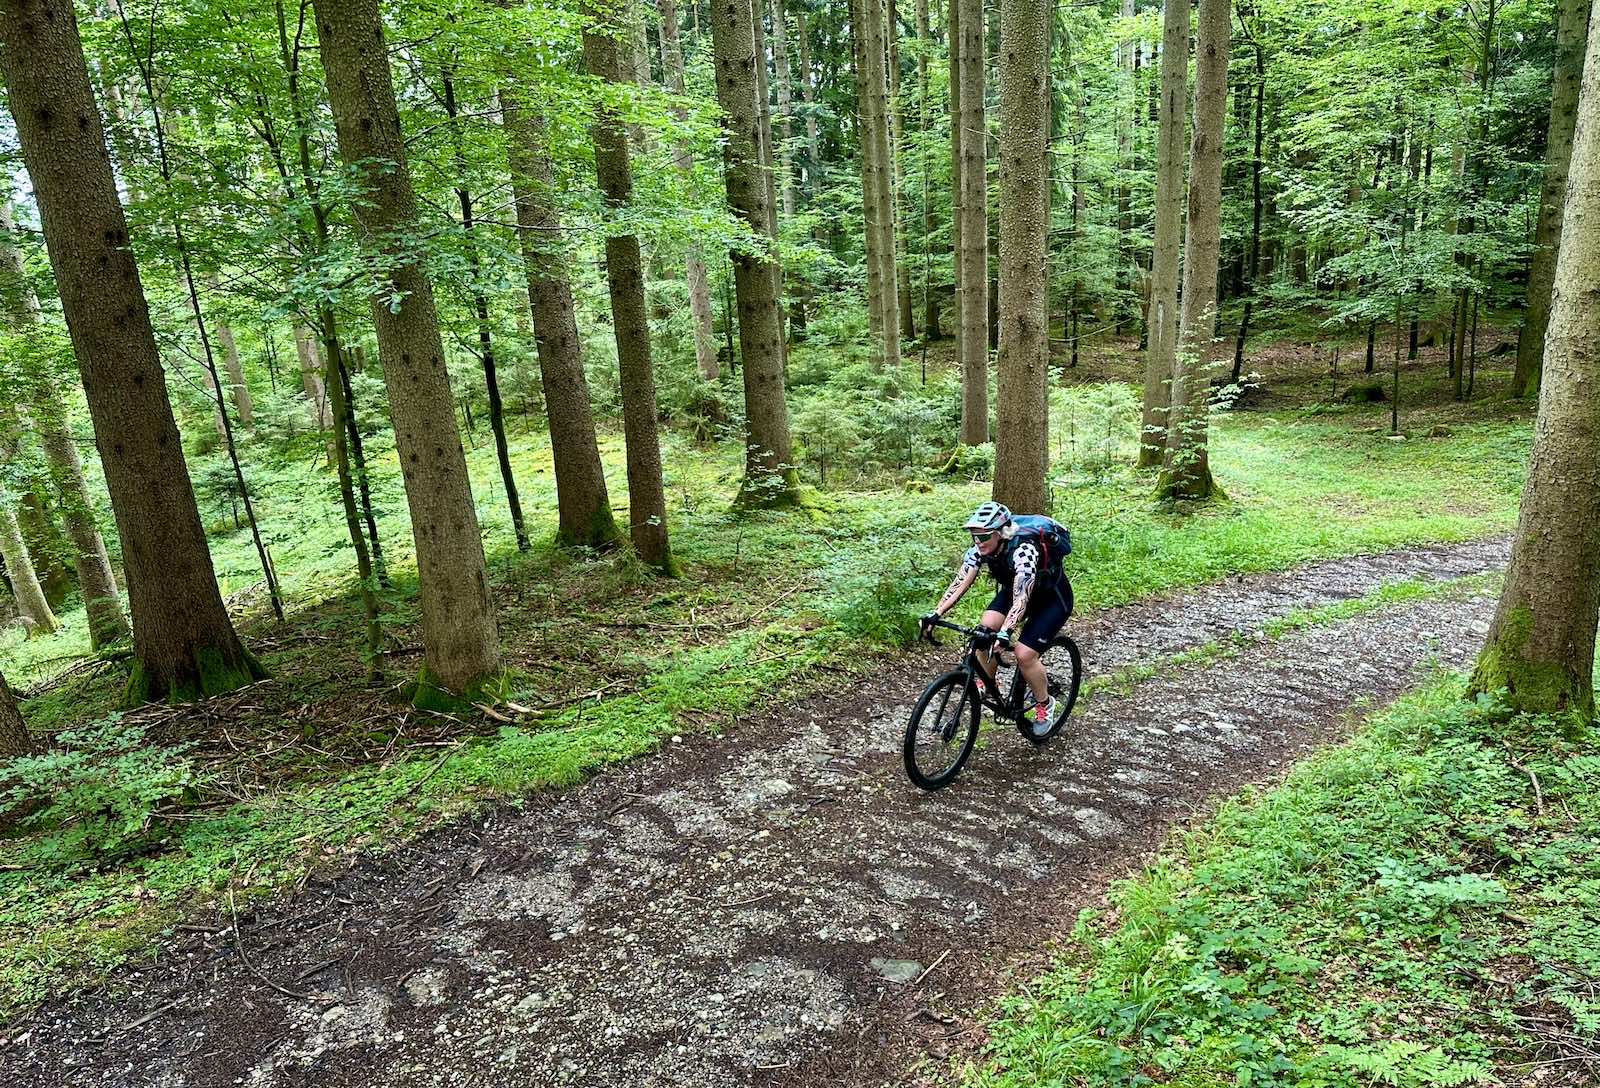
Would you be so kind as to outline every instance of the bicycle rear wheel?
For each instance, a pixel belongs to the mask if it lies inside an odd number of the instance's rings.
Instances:
[[[913,783],[924,790],[937,790],[953,781],[971,752],[979,731],[980,708],[976,693],[965,670],[956,670],[940,676],[929,685],[915,706],[908,724],[904,742],[904,758],[907,774]]]
[[[1049,694],[1058,701],[1058,710],[1047,731],[1038,735],[1027,729],[1023,729],[1023,734],[1038,744],[1047,741],[1059,732],[1075,707],[1082,681],[1082,667],[1081,654],[1075,642],[1068,636],[1059,636],[1047,646],[1042,658],[1045,667]]]

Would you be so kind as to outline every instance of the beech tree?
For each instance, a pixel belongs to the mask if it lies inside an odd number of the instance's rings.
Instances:
[[[1199,10],[1193,134],[1190,149],[1190,171],[1179,336],[1173,369],[1164,461],[1156,490],[1165,498],[1206,499],[1214,491],[1208,456],[1209,400],[1216,324],[1217,276],[1221,237],[1221,191],[1229,48],[1231,36],[1231,0],[1201,0]]]
[[[1472,692],[1504,690],[1512,708],[1540,713],[1573,713],[1587,722],[1594,717],[1593,675],[1597,620],[1600,616],[1600,400],[1595,394],[1600,384],[1600,33],[1590,32],[1579,97],[1547,333],[1535,436],[1509,569],[1499,603],[1471,682]],[[1600,0],[1591,0],[1591,19],[1600,26]]]
[[[341,156],[360,177],[367,196],[355,202],[355,216],[373,256],[380,264],[380,299],[373,312],[417,555],[425,663],[412,692],[419,705],[447,704],[498,684],[501,670],[497,625],[489,594],[483,549],[455,415],[431,284],[416,252],[417,211],[395,99],[377,0],[316,0],[316,27]]]
[[[762,157],[762,113],[757,103],[758,69],[751,4],[746,0],[727,0],[711,6],[717,92],[726,134],[724,173],[729,205],[753,236],[732,251],[746,410],[746,470],[739,501],[759,505],[788,505],[800,498],[798,473],[793,465],[784,379],[783,329],[775,253],[769,244],[770,192]]]
[[[15,695],[3,674],[0,674],[0,765],[31,752],[35,746],[35,742],[24,721]]]
[[[1000,330],[994,498],[1017,511],[1047,511],[1049,342],[1047,243],[1050,213],[1049,118],[1050,4],[1045,0],[1003,0],[1001,11],[1000,74]]]
[[[72,8],[41,0],[8,0],[0,6],[0,64],[88,403],[121,543],[133,623],[133,665],[125,697],[128,702],[193,699],[230,690],[266,675],[236,635],[219,593],[172,411],[137,264],[128,245],[128,233]]]
[[[28,412],[47,463],[60,506],[87,615],[91,646],[95,648],[126,638],[130,634],[105,542],[100,533],[77,445],[70,431],[61,391],[47,367],[39,365],[28,378]],[[14,239],[14,226],[9,202],[0,202],[0,291],[11,332],[22,337],[36,337],[43,331],[38,301],[26,278],[21,252]],[[18,569],[6,554],[8,570]]]
[[[606,268],[623,403],[630,512],[630,540],[643,562],[669,573],[674,572],[668,535],[658,431],[659,427],[641,249],[637,235],[609,230],[605,242]],[[598,182],[609,208],[625,215],[632,201],[633,185],[628,133],[614,105],[602,102],[591,130]],[[622,82],[618,35],[625,31],[624,23],[594,7],[595,25],[584,30],[583,48],[588,71],[607,85]]]

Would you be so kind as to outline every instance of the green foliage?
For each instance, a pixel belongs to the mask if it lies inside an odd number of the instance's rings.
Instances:
[[[925,539],[925,526],[899,517],[840,540],[841,546],[821,569],[827,588],[828,614],[839,631],[852,639],[888,645],[910,645],[918,635],[917,617],[929,610],[948,580],[954,565]],[[870,563],[861,562],[865,555],[873,557]]]
[[[190,795],[201,779],[184,746],[164,746],[148,737],[148,727],[112,714],[87,725],[58,733],[51,747],[42,754],[21,757],[0,766],[0,826],[9,820],[30,831],[45,831],[18,854],[48,872],[68,873],[151,847],[170,831],[156,816],[157,809]]]
[[[1085,912],[1074,935],[1075,947],[1050,971],[1004,1003],[984,1060],[964,1070],[963,1083],[988,1088],[1027,1084],[1139,1085],[1157,1082],[1355,1088],[1377,1084],[1430,1088],[1485,1082],[1593,1020],[1598,958],[1577,936],[1600,927],[1600,901],[1592,893],[1600,830],[1594,741],[1562,741],[1556,722],[1509,716],[1491,701],[1461,702],[1460,677],[1446,676],[1377,717],[1354,742],[1315,757],[1266,795],[1247,794],[1225,806],[1208,826],[1181,836],[1150,869],[1115,889],[1113,916]]]

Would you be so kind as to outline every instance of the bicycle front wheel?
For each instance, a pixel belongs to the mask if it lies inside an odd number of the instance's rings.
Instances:
[[[956,670],[940,676],[929,685],[914,708],[905,734],[904,757],[907,774],[916,786],[930,791],[944,787],[954,780],[971,752],[979,732],[980,708],[976,692],[966,671]]]

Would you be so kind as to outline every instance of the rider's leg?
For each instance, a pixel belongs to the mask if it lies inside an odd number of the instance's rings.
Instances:
[[[984,612],[980,622],[981,626],[992,632],[998,631],[1004,622],[1005,614],[999,610],[989,609]],[[996,674],[996,662],[991,651],[987,650],[979,650],[976,655],[989,678],[993,678]]]
[[[1030,613],[1023,623],[1016,649],[1019,671],[1027,682],[1036,702],[1042,703],[1048,700],[1048,678],[1040,656],[1042,651],[1064,626],[1071,609],[1060,592],[1052,592],[1051,587],[1045,587],[1040,594],[1040,605],[1036,610],[1030,605]]]
[[[1036,702],[1044,702],[1048,698],[1047,675],[1038,651],[1030,645],[1018,642],[1016,649],[1016,655],[1019,671],[1028,684]]]

